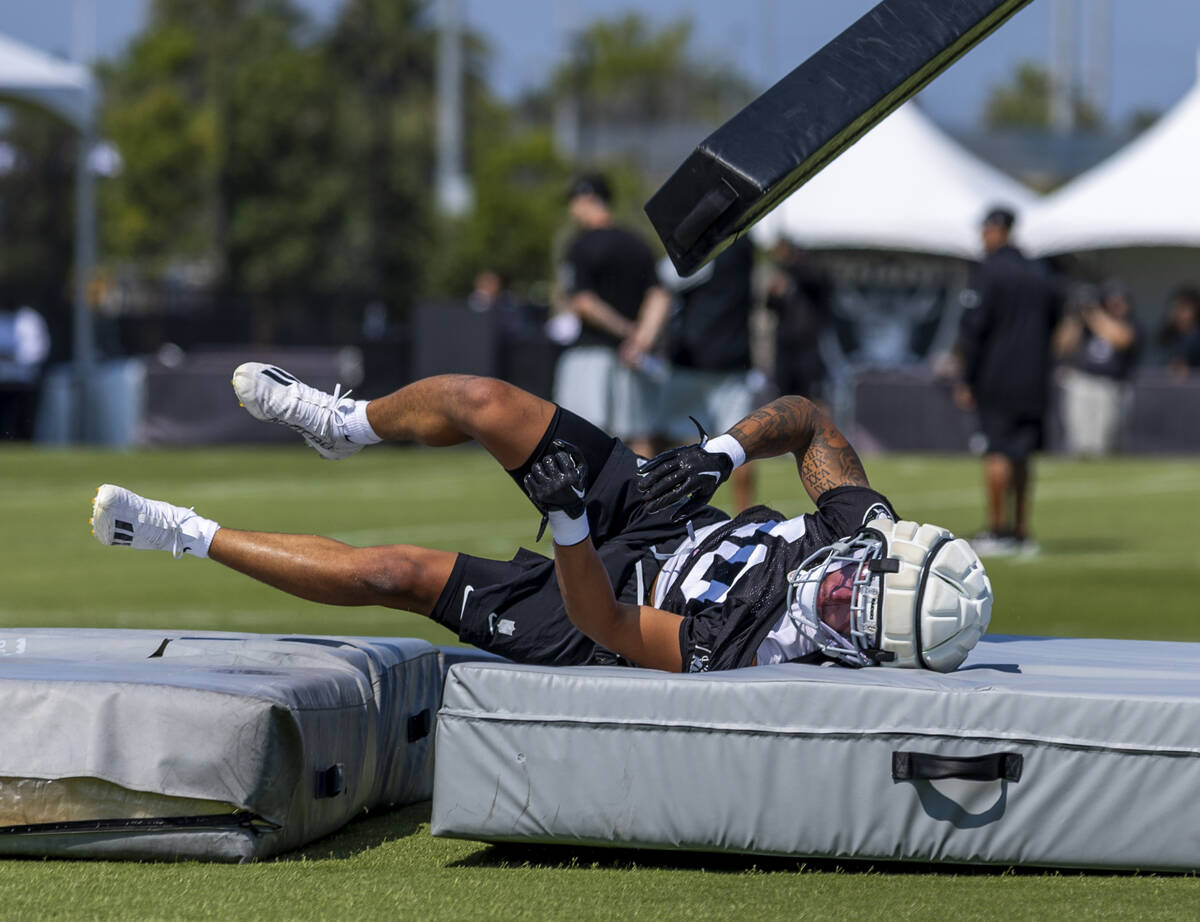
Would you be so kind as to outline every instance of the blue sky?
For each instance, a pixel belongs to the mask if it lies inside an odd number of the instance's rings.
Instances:
[[[705,54],[722,57],[764,87],[789,71],[874,4],[871,0],[462,0],[468,23],[488,40],[493,50],[492,84],[497,92],[510,97],[524,87],[539,82],[560,53],[562,29],[632,8],[661,23],[686,16],[695,22],[697,43]],[[1200,41],[1200,3],[1195,0],[1110,0],[1112,28],[1108,116],[1120,122],[1137,108],[1167,109],[1195,82]],[[1049,60],[1052,5],[1050,0],[1036,0],[934,82],[921,98],[924,105],[938,120],[964,126],[974,122],[988,88],[1007,79],[1016,63],[1024,59]],[[52,52],[69,54],[73,48],[72,27],[76,5],[87,0],[6,0],[0,4],[0,32]],[[96,50],[102,56],[114,56],[143,25],[150,0],[91,0],[96,10]],[[333,15],[341,0],[298,0],[321,21]],[[1080,0],[1079,9],[1094,8],[1096,0]]]

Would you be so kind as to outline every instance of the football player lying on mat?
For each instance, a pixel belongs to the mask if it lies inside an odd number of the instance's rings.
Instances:
[[[955,669],[988,626],[992,591],[979,559],[966,542],[935,526],[897,521],[886,498],[871,488],[856,452],[826,416],[804,397],[783,397],[749,415],[723,435],[663,453],[646,464],[619,441],[565,410],[499,380],[454,374],[422,379],[374,401],[355,400],[309,387],[278,367],[249,362],[234,372],[237,397],[252,416],[296,429],[324,458],[343,459],[371,443],[396,440],[444,447],[473,439],[489,451],[545,514],[554,535],[554,560],[523,549],[509,562],[405,545],[357,548],[326,537],[246,531],[221,526],[189,509],[149,499],[115,485],[100,486],[93,504],[93,530],[100,543],[204,556],[301,598],[338,605],[379,605],[421,613],[456,632],[462,640],[522,663],[561,665],[628,663],[665,670],[693,672],[792,661]],[[760,505],[732,518],[706,503],[737,465],[792,452],[801,482],[818,509],[792,519]]]

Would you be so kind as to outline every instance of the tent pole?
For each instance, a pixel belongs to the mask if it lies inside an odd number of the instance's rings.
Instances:
[[[95,141],[94,119],[88,118],[80,133],[76,172],[74,287],[73,326],[73,383],[74,387],[72,439],[78,443],[88,442],[97,437],[90,424],[90,393],[96,366],[93,320],[88,301],[88,287],[94,268],[96,249],[96,226],[94,178],[89,165],[89,157]]]

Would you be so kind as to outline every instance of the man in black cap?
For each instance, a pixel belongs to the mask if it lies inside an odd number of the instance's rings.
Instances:
[[[963,292],[963,308],[958,345],[962,362],[963,378],[956,390],[956,401],[964,409],[976,409],[986,444],[983,455],[989,527],[973,541],[980,553],[1037,552],[1029,534],[1029,497],[1030,457],[1042,447],[1052,365],[1052,339],[1062,311],[1062,300],[1057,283],[1043,264],[1029,260],[1010,242],[1015,216],[1010,209],[999,207],[988,212],[981,227],[985,256],[976,271],[971,287]]]
[[[650,353],[663,329],[669,309],[669,296],[658,284],[654,258],[648,246],[639,236],[614,224],[609,183],[601,174],[588,174],[575,179],[568,192],[568,210],[579,231],[568,247],[561,278],[569,309],[581,322],[577,339],[563,353],[556,372],[555,402],[624,440],[638,455],[651,456],[660,380]]]

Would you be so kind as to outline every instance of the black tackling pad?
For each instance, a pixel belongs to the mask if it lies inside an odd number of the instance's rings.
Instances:
[[[855,142],[862,135],[1025,5],[1030,0],[884,0],[704,140],[644,206],[677,271],[686,276],[692,273]]]

